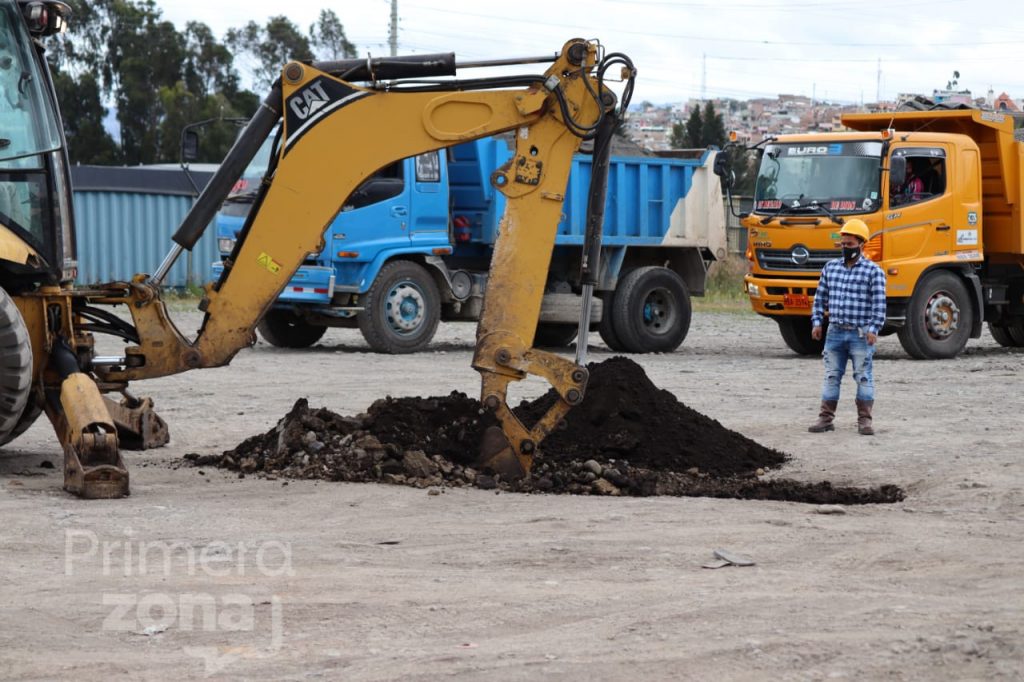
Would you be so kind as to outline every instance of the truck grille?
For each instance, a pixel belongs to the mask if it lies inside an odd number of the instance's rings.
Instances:
[[[808,271],[820,271],[827,261],[841,256],[841,250],[811,250],[801,245],[797,245],[790,249],[758,249],[756,253],[760,267],[765,270]]]

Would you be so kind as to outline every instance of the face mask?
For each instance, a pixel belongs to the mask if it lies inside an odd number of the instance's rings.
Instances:
[[[842,248],[843,256],[844,260],[848,262],[856,260],[859,256],[861,252],[861,246],[855,246],[851,247],[843,246]]]

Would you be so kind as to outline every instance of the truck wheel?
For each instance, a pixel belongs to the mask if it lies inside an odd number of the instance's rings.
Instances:
[[[612,322],[615,332],[627,352],[643,353],[650,352],[670,352],[678,348],[688,333],[692,313],[688,289],[682,279],[673,271],[665,267],[646,266],[634,270],[627,274],[619,286],[612,307]]]
[[[899,329],[898,334],[901,344],[908,354],[917,359],[938,359],[955,357],[964,349],[970,335],[973,319],[973,313],[967,288],[955,274],[945,271],[937,271],[928,275],[917,285],[909,303],[905,325]]]
[[[400,260],[391,262],[383,267],[363,299],[364,309],[357,317],[362,334],[373,350],[380,353],[399,354],[416,352],[426,347],[434,336],[440,317],[440,295],[435,281],[423,267],[414,262]]]
[[[811,336],[812,327],[810,318],[801,316],[787,316],[776,318],[782,338],[788,347],[797,354],[805,356],[821,355],[824,348],[824,332],[821,340],[814,340]],[[827,326],[823,326],[823,332],[827,331]]]
[[[1012,342],[1014,347],[1024,347],[1024,321],[1020,321],[1007,326],[1006,329]]]
[[[610,291],[603,294],[603,306],[602,317],[598,329],[600,337],[611,350],[617,352],[624,352],[626,350],[614,329],[612,309],[616,291]]]
[[[1010,328],[1007,326],[1000,325],[989,322],[988,324],[988,328],[993,339],[1002,347],[1015,347],[1019,345],[1014,340],[1010,332]]]
[[[538,347],[563,348],[569,346],[576,337],[578,333],[578,324],[564,323],[538,323],[535,335],[534,346]]]
[[[22,417],[28,403],[32,382],[33,353],[27,328],[21,315],[10,296],[0,288],[0,445],[7,443],[28,426],[15,433],[20,426]]]
[[[289,348],[307,348],[322,338],[326,331],[326,326],[310,324],[291,311],[270,309],[256,327],[265,340],[276,347]]]

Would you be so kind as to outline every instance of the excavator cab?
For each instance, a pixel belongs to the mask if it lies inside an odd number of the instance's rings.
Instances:
[[[75,248],[70,198],[70,184],[65,144],[52,85],[43,60],[43,49],[35,39],[60,30],[67,7],[64,3],[22,2],[4,0],[0,5],[0,286],[9,293],[42,283],[57,283],[74,280],[75,274]]]

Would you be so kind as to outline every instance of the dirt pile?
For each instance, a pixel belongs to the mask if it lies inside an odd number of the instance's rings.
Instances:
[[[555,431],[544,441],[542,449],[547,459],[561,461],[576,459],[625,459],[632,465],[658,470],[684,472],[694,468],[718,476],[746,474],[783,465],[785,454],[763,446],[723,426],[718,422],[689,408],[668,391],[655,387],[639,364],[624,357],[614,357],[601,363],[592,363],[588,368],[591,373],[584,402],[568,413],[565,429]],[[532,403],[524,403],[515,412],[528,425],[534,423],[556,401],[556,393],[551,392]]]
[[[269,432],[251,437],[220,455],[185,455],[193,465],[210,465],[262,476],[403,484],[419,487],[466,486],[522,492],[615,495],[678,495],[787,500],[821,503],[892,502],[904,495],[895,485],[869,490],[833,487],[827,482],[812,485],[783,480],[761,480],[761,474],[784,463],[785,454],[758,444],[683,405],[669,392],[656,388],[636,363],[620,357],[589,365],[591,377],[584,402],[569,413],[564,425],[544,441],[530,477],[512,482],[474,466],[481,436],[497,420],[476,400],[456,391],[445,397],[386,398],[373,403],[364,415],[345,417],[323,408],[310,408],[305,398],[298,400],[286,416]],[[515,409],[527,425],[538,419],[556,398],[552,392]]]

